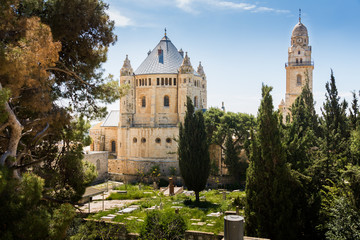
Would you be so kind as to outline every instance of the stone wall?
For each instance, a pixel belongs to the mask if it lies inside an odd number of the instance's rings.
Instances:
[[[105,180],[106,176],[107,178],[108,168],[108,152],[106,151],[99,151],[97,152],[90,152],[85,154],[84,156],[84,160],[93,163],[96,167],[96,169],[98,173],[98,176],[96,180],[94,181],[101,180]]]
[[[140,172],[144,173],[148,173],[151,167],[157,165],[160,167],[160,172],[161,176],[170,176],[170,168],[174,167],[177,171],[177,174],[179,174],[179,168],[178,161],[169,160],[147,159],[143,159],[139,158],[141,159],[131,160],[109,159],[108,164],[109,174],[120,176],[121,175],[137,176]],[[124,180],[120,178],[115,180]]]

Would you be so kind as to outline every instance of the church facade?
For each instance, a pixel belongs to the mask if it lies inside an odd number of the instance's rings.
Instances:
[[[285,65],[286,71],[286,89],[285,100],[286,101],[282,100],[279,106],[280,111],[282,111],[283,115],[283,119],[285,119],[287,114],[289,114],[289,109],[295,101],[296,98],[301,94],[303,86],[308,82],[310,90],[312,91],[313,85],[313,75],[314,63],[311,56],[312,48],[309,44],[309,38],[307,29],[301,21],[301,17],[299,17],[299,21],[293,29],[291,37],[291,45],[288,49],[288,61]]]
[[[109,173],[113,175],[135,175],[141,172],[147,172],[154,165],[160,165],[161,175],[168,175],[171,167],[178,170],[177,144],[175,140],[178,136],[179,130],[179,124],[184,118],[186,110],[186,101],[187,97],[191,98],[196,109],[207,109],[207,85],[206,76],[200,62],[196,72],[192,66],[188,54],[176,48],[166,34],[153,50],[148,52],[146,58],[134,72],[127,55],[120,72],[120,84],[128,84],[130,88],[128,94],[120,99],[120,111],[112,111],[103,122],[90,129],[90,135],[93,140],[91,151],[109,151],[110,155],[108,165]]]

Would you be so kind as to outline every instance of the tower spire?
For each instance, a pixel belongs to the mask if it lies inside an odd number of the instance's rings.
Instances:
[[[167,31],[165,26],[164,32],[165,30],[164,36],[167,36]]]
[[[299,23],[301,23],[301,9],[299,7]]]

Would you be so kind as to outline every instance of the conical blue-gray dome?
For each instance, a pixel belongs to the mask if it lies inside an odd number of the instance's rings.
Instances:
[[[182,63],[183,59],[182,55],[178,51],[176,47],[175,47],[167,36],[164,36],[159,43],[151,52],[144,61],[140,65],[135,72],[136,75],[151,74],[174,74],[178,73],[179,68]]]

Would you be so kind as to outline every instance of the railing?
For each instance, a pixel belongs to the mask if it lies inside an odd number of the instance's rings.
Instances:
[[[292,66],[314,66],[314,62],[312,61],[306,61],[302,62],[289,62],[285,63],[285,67]]]

